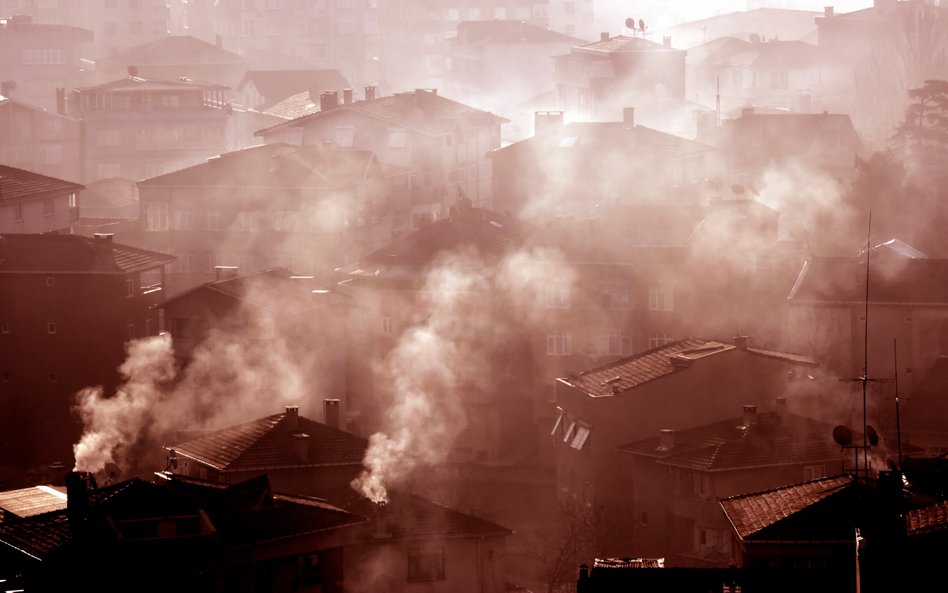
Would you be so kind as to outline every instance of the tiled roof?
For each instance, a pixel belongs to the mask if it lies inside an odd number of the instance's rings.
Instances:
[[[703,358],[737,350],[756,356],[778,359],[793,364],[803,364],[811,366],[815,364],[811,359],[800,355],[751,348],[739,349],[733,344],[695,338],[689,338],[671,343],[628,357],[561,379],[592,396],[610,396],[619,394],[643,384],[687,368],[690,363]]]
[[[330,69],[310,70],[253,70],[246,73],[243,79],[237,87],[236,91],[241,92],[246,85],[252,83],[257,90],[266,100],[265,106],[272,106],[290,97],[306,91],[314,91],[318,97],[319,92],[335,90],[340,91],[351,86],[338,70]]]
[[[948,527],[948,501],[943,500],[926,506],[908,511],[905,516],[905,520],[907,535],[914,536],[938,531],[939,532],[945,531]]]
[[[288,97],[265,109],[264,114],[280,118],[286,120],[291,120],[319,112],[320,106],[318,96],[314,100],[310,91],[304,91]]]
[[[389,500],[382,511],[381,528],[378,522],[380,517],[378,506],[350,488],[341,488],[328,493],[326,497],[328,501],[348,511],[369,518],[369,523],[359,529],[362,538],[371,540],[384,533],[391,537],[400,539],[502,536],[513,534],[511,530],[484,519],[443,506],[413,494],[398,492],[389,492]]]
[[[657,458],[659,463],[707,471],[721,471],[771,466],[826,462],[842,460],[840,448],[832,438],[833,425],[790,413],[769,412],[756,414],[756,422],[747,427],[743,426],[743,416],[686,430],[674,431],[674,445],[670,450],[660,449],[661,437],[656,437],[620,446],[620,451]]]
[[[148,92],[186,89],[191,90],[227,90],[226,86],[179,80],[175,81],[169,81],[128,76],[124,78],[96,85],[76,89],[77,92],[94,92],[117,91],[127,92],[131,91],[140,92]]]
[[[368,100],[363,100],[336,106],[325,111],[321,111],[256,132],[256,135],[264,135],[268,132],[277,128],[302,125],[314,118],[327,117],[345,111],[360,113],[392,124],[410,129],[429,135],[442,135],[452,133],[458,128],[465,129],[478,128],[510,121],[492,113],[478,109],[444,97],[432,90],[421,89]]]
[[[606,52],[621,52],[652,51],[656,50],[673,51],[661,44],[639,37],[631,37],[619,35],[610,38],[606,40],[601,40],[583,45],[581,49],[588,49]]]
[[[502,20],[494,19],[490,20],[462,21],[458,25],[458,35],[455,43],[462,45],[468,45],[483,44],[487,45],[508,44],[542,44],[546,43],[559,44],[582,45],[584,40],[518,20]]]
[[[869,302],[874,303],[948,305],[948,259],[916,259],[887,256],[870,258],[869,283]],[[810,257],[805,263],[789,296],[790,303],[860,303],[866,300],[866,262],[864,258],[827,257]]]
[[[0,165],[0,203],[26,199],[32,199],[65,194],[76,192],[84,187],[79,184],[43,175],[29,171],[5,165]]]
[[[127,49],[103,58],[103,62],[122,66],[143,65],[180,65],[241,64],[247,62],[243,57],[191,36],[182,36],[170,35],[161,37],[153,41]]]
[[[523,239],[525,231],[523,225],[511,218],[488,210],[472,208],[456,212],[449,217],[427,225],[419,230],[396,240],[362,259],[351,275],[385,279],[390,268],[421,268],[431,264],[439,254],[467,247],[475,248],[481,256],[494,256],[505,253],[519,244]]]
[[[329,306],[345,302],[347,298],[333,289],[334,283],[310,276],[296,276],[291,272],[283,268],[271,268],[259,272],[204,284],[179,294],[166,301],[161,307],[171,306],[199,291],[212,291],[232,297],[254,306],[266,309],[273,309],[280,314],[292,314],[320,307]]]
[[[7,513],[20,517],[27,517],[52,511],[65,509],[66,503],[66,496],[62,489],[58,489],[47,486],[33,486],[26,488],[0,492],[0,519]]]
[[[185,456],[223,472],[270,470],[293,467],[313,467],[335,465],[361,465],[367,445],[367,440],[347,432],[301,417],[296,430],[291,430],[287,427],[286,414],[277,414],[246,423],[215,431],[203,436],[167,447],[174,449],[179,457]],[[308,434],[308,461],[300,461],[296,454],[294,434]]]
[[[41,561],[70,541],[72,532],[69,527],[65,510],[61,510],[33,516],[23,519],[0,523],[0,548],[6,546],[19,553]]]
[[[721,500],[721,505],[734,530],[741,539],[753,538],[762,539],[780,539],[775,532],[774,536],[762,537],[762,532],[810,508],[850,490],[850,486],[854,483],[852,477],[840,475],[782,487],[760,492],[740,495]],[[838,505],[823,504],[819,513],[810,513],[806,518],[812,522],[812,531],[806,539],[820,539],[827,534],[818,532],[819,524],[818,517],[827,512],[831,513]],[[852,531],[847,531],[844,536],[852,538]],[[833,540],[845,534],[834,533]],[[846,502],[852,502],[846,496]]]
[[[126,178],[116,177],[95,181],[87,184],[81,194],[81,206],[83,210],[115,208],[126,206],[138,203],[138,191],[137,182]]]
[[[274,143],[260,145],[222,154],[197,165],[141,181],[139,186],[220,187],[290,188],[332,188],[351,187],[366,179],[378,164],[371,151],[326,149],[320,146],[303,146]]]
[[[115,243],[109,240],[85,237],[77,235],[42,234],[0,234],[0,273],[35,272],[66,273],[124,274],[152,269],[174,261],[173,256]]]

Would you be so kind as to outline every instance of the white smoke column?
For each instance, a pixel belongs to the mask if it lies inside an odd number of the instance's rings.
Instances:
[[[76,407],[86,429],[78,444],[74,445],[75,470],[95,472],[102,470],[108,462],[112,462],[141,438],[141,431],[148,426],[156,406],[163,395],[162,385],[174,378],[175,372],[173,352],[169,334],[161,335],[131,342],[127,348],[128,357],[119,369],[124,381],[113,397],[105,397],[101,388],[86,388],[78,393]]]
[[[385,362],[383,372],[391,377],[394,399],[388,414],[388,430],[371,436],[364,460],[365,471],[352,483],[352,487],[374,502],[387,502],[387,489],[396,484],[420,464],[431,465],[443,460],[467,422],[458,390],[461,382],[475,381],[488,375],[484,349],[476,347],[485,332],[490,331],[489,278],[481,261],[471,253],[443,258],[427,275],[422,295],[422,316],[414,326],[405,331]]]

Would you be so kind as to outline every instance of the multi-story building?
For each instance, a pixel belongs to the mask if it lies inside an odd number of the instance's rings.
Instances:
[[[108,234],[90,238],[73,235],[45,234],[5,234],[0,237],[0,437],[0,464],[24,468],[56,460],[70,465],[73,444],[78,442],[81,427],[72,413],[76,392],[86,387],[102,386],[109,391],[119,382],[118,367],[124,360],[127,341],[152,333],[158,322],[151,307],[157,303],[163,292],[164,267],[173,259],[168,256],[114,243]]]
[[[69,233],[70,229],[79,219],[78,194],[83,186],[72,182],[45,176],[22,169],[0,165],[0,234],[11,234],[48,233],[52,232]]]
[[[189,166],[225,151],[228,120],[225,99],[226,87],[199,83],[188,80],[162,81],[129,76],[109,83],[74,90],[68,97],[66,112],[81,119],[82,182],[117,177],[142,179]]]
[[[39,24],[28,15],[9,16],[0,12],[0,95],[52,111],[57,112],[57,89],[70,89],[80,85],[82,72],[81,58],[85,57],[84,52],[93,39],[93,33],[89,30],[63,24]]]
[[[595,0],[547,0],[545,8],[547,26],[554,31],[560,32],[569,35],[588,38],[595,35],[596,19]]]
[[[77,181],[81,178],[79,149],[80,143],[80,123],[77,119],[56,111],[50,111],[22,102],[0,96],[0,164],[25,169],[60,179]],[[60,107],[65,110],[64,90],[59,88]]]
[[[248,273],[279,265],[300,274],[324,273],[356,260],[383,245],[391,238],[392,219],[388,178],[373,153],[362,150],[338,150],[321,146],[298,146],[282,144],[267,144],[224,154],[188,168],[142,181],[139,185],[143,246],[177,256],[177,262],[168,283],[174,293],[214,280],[216,265],[237,266],[240,273]]]
[[[376,87],[367,87],[364,100],[354,100],[351,92],[343,92],[341,104],[336,91],[321,95],[320,111],[257,132],[267,143],[280,142],[308,145],[333,145],[343,150],[370,150],[383,165],[407,171],[411,178],[407,199],[394,207],[410,221],[409,229],[416,229],[425,222],[435,220],[447,214],[449,208],[464,200],[478,207],[490,207],[492,203],[491,164],[485,155],[500,146],[500,128],[506,119],[441,96],[436,89],[418,89],[389,96],[375,97]]]

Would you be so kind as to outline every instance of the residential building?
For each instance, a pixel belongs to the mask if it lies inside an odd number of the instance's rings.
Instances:
[[[928,370],[919,374],[919,380],[912,381],[913,391],[908,391],[900,385],[900,416],[895,437],[920,449],[912,452],[912,456],[938,458],[948,452],[948,432],[943,421],[947,413],[945,400],[942,396],[944,386],[948,380],[948,356],[942,355],[936,359]],[[894,412],[894,405],[889,405],[889,413]]]
[[[137,183],[130,179],[117,177],[97,181],[87,184],[80,192],[80,199],[82,206],[81,216],[85,219],[130,220],[138,218],[140,212]]]
[[[593,37],[596,33],[595,26],[597,16],[595,8],[596,0],[548,0],[545,7],[546,19],[546,25],[551,29],[569,35],[587,38]]]
[[[91,238],[76,235],[40,234],[5,234],[0,237],[0,417],[0,463],[24,468],[56,460],[67,463],[82,428],[72,413],[76,392],[86,387],[100,386],[109,391],[119,383],[118,367],[125,359],[126,342],[151,333],[158,323],[152,308],[162,296],[164,267],[174,259],[169,256],[115,243],[109,234]]]
[[[492,166],[493,196],[495,209],[530,218],[545,218],[563,214],[587,216],[597,203],[650,203],[699,204],[706,196],[705,178],[717,176],[718,167],[710,146],[636,124],[636,109],[630,107],[623,110],[623,117],[618,121],[564,123],[564,112],[539,112],[535,115],[534,136],[493,151],[488,156]]]
[[[68,97],[67,108],[70,114],[81,119],[82,182],[87,182],[116,177],[143,179],[188,166],[226,150],[226,132],[228,118],[224,97],[226,87],[179,80],[173,81],[149,80],[133,76],[107,83],[74,90]]]
[[[234,90],[238,102],[242,105],[263,112],[291,97],[306,92],[317,98],[323,92],[351,88],[348,82],[338,70],[310,70],[248,70],[241,80],[235,85]],[[318,99],[314,102],[318,105]]]
[[[675,40],[676,47],[688,49],[690,59],[693,48],[724,38],[734,38],[748,42],[753,38],[761,41],[774,40],[815,42],[817,30],[815,19],[820,14],[812,11],[772,7],[760,7],[747,10],[735,11],[686,22],[659,30],[654,34],[670,36]]]
[[[353,501],[363,515],[311,497],[274,493],[265,475],[225,487],[162,472],[151,483],[138,478],[97,488],[92,474],[73,471],[67,475],[67,508],[0,524],[0,575],[8,584],[41,590],[72,586],[83,571],[108,575],[97,587],[105,591],[126,590],[131,582],[137,590],[147,591],[211,589],[289,591],[304,589],[353,592],[420,588],[437,593],[500,593],[505,587],[505,528],[404,493],[392,496],[384,517],[375,517],[374,503]],[[168,565],[176,567],[158,580],[148,576]]]
[[[666,428],[682,430],[733,417],[733,411],[743,405],[763,406],[771,402],[776,394],[785,395],[790,401],[807,387],[806,381],[797,381],[798,370],[814,367],[814,363],[805,357],[749,347],[745,337],[738,337],[734,344],[694,338],[680,340],[603,365],[563,377],[556,381],[554,395],[557,415],[549,435],[555,442],[556,475],[560,499],[616,512],[629,504],[628,493],[632,491],[638,478],[632,474],[618,449],[621,444],[649,437]]]
[[[0,234],[49,233],[53,232],[68,233],[73,225],[79,220],[78,195],[83,185],[0,164]]]
[[[492,201],[491,166],[485,155],[500,146],[500,128],[506,119],[441,96],[436,89],[418,89],[389,96],[375,97],[375,87],[367,87],[364,100],[354,100],[351,93],[343,92],[341,104],[338,92],[324,93],[320,98],[320,111],[257,132],[267,143],[280,142],[308,145],[332,144],[343,150],[371,150],[383,165],[406,168],[412,177],[407,200],[397,204],[396,209],[406,213],[410,224],[405,230],[419,229],[419,221],[433,221],[447,214],[449,208],[466,198],[473,206],[490,208]]]
[[[649,103],[660,104],[685,98],[685,63],[686,51],[672,48],[671,38],[665,38],[661,44],[642,37],[610,36],[608,32],[602,32],[598,41],[571,48],[569,53],[554,57],[553,77],[558,108],[566,112],[569,119],[582,121],[615,119],[625,106]]]
[[[365,150],[340,150],[320,145],[291,145],[274,143],[231,152],[179,171],[147,179],[139,184],[143,246],[177,255],[179,263],[169,277],[169,286],[176,293],[215,279],[215,265],[236,266],[244,274],[279,265],[300,274],[327,273],[378,248],[391,238],[392,214],[387,178],[374,154]]]
[[[201,83],[226,87],[231,90],[238,85],[245,75],[249,66],[247,59],[217,46],[187,35],[168,35],[115,52],[97,61],[93,76],[98,83],[107,83],[131,74],[145,79],[171,81],[186,79]]]
[[[833,424],[788,412],[786,400],[778,397],[774,412],[758,412],[755,405],[745,405],[741,416],[684,430],[663,429],[658,436],[620,446],[619,451],[630,455],[631,471],[635,477],[630,502],[635,516],[633,546],[628,551],[636,555],[665,557],[667,566],[728,566],[732,560],[728,525],[717,501],[721,498],[836,474],[854,465],[851,452],[840,447],[833,439]]]
[[[278,491],[317,495],[348,486],[363,470],[363,460],[368,444],[367,440],[338,428],[343,418],[339,399],[327,399],[323,401],[322,423],[300,415],[298,406],[287,406],[285,412],[203,434],[166,446],[170,465],[175,475],[197,478],[220,484],[237,484],[265,472],[273,486]]]
[[[56,91],[62,102],[62,111],[49,111],[0,95],[0,164],[29,170],[40,174],[66,180],[77,181],[81,178],[80,165],[80,122],[75,118],[64,115],[65,104],[63,88]]]
[[[281,352],[281,368],[287,373],[294,373],[300,383],[298,390],[307,397],[336,397],[341,409],[337,412],[344,420],[348,405],[346,399],[346,354],[348,301],[335,290],[332,282],[310,276],[298,276],[283,268],[271,268],[261,272],[205,283],[168,299],[159,306],[159,313],[172,337],[175,355],[186,365],[199,355],[205,342],[212,332],[217,339],[239,343],[252,343],[257,352]]]
[[[41,24],[33,21],[32,17],[19,13],[15,17],[0,13],[0,72],[0,95],[53,112],[57,111],[57,89],[70,89],[80,85],[83,53],[93,39],[93,33],[86,29],[64,24]]]
[[[549,65],[552,57],[569,51],[570,46],[584,44],[583,40],[520,20],[480,20],[476,21],[462,21],[457,28],[457,37],[451,40],[450,68],[445,75],[445,87],[452,96],[465,97],[468,103],[505,116],[513,121],[505,130],[505,135],[518,139],[528,136],[533,121],[525,120],[511,106],[532,98],[553,88],[553,77]]]
[[[169,34],[170,9],[167,0],[76,0],[68,3],[65,12],[60,2],[59,11],[56,17],[66,22],[87,28],[94,32],[95,42],[90,58],[99,59],[124,50],[162,38]]]

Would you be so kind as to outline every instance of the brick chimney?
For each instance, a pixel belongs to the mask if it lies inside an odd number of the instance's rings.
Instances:
[[[775,398],[775,411],[779,416],[783,416],[787,414],[788,410],[786,397],[781,397]]]
[[[299,426],[299,410],[298,406],[285,406],[285,424],[288,431],[296,431]]]
[[[67,518],[70,529],[75,531],[83,528],[88,518],[90,507],[89,494],[97,488],[94,475],[90,472],[72,471],[65,474],[65,482],[67,493]]]
[[[98,244],[109,244],[113,243],[114,235],[113,233],[94,233],[94,241]]]
[[[325,91],[320,94],[320,111],[326,111],[338,106],[338,94],[334,91]]]
[[[610,35],[608,31],[606,31],[600,33],[600,41],[607,41],[610,39]]]
[[[239,268],[236,266],[229,266],[220,265],[214,266],[215,274],[215,280],[217,281],[226,280],[238,277],[239,273]]]
[[[661,429],[660,434],[660,443],[658,449],[660,451],[669,451],[673,449],[675,445],[674,430],[672,429]]]
[[[743,405],[743,422],[742,426],[746,428],[757,424],[757,412],[756,405]]]
[[[747,350],[748,346],[749,336],[738,335],[734,337],[734,345],[739,349],[743,350]]]
[[[297,432],[292,434],[294,457],[297,462],[302,463],[308,463],[310,459],[309,452],[310,440],[310,436],[305,433]]]
[[[349,105],[353,100],[353,91],[351,88],[343,89],[343,105]]]
[[[370,101],[376,99],[376,87],[372,85],[364,87],[364,97],[366,101]]]
[[[324,424],[333,428],[340,429],[340,399],[328,399],[324,399]]]

